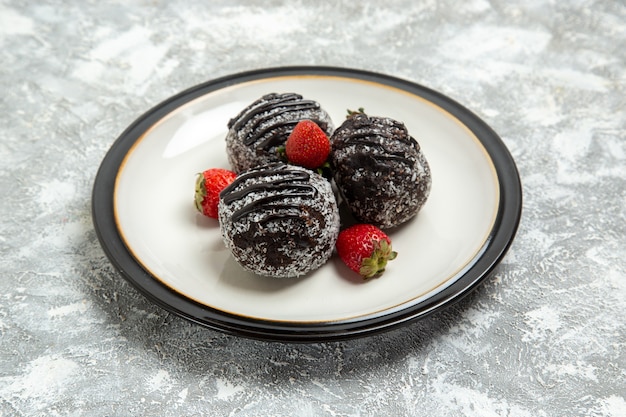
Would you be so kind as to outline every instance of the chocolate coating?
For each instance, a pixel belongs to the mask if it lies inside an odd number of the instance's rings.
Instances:
[[[339,231],[339,213],[330,183],[318,174],[300,167],[278,163],[255,168],[242,173],[220,194],[219,211],[220,228],[225,244],[239,264],[245,269],[256,274],[281,278],[301,276],[323,265],[331,256]]]
[[[407,221],[416,215],[428,198],[431,186],[431,175],[429,166],[416,140],[410,136],[404,124],[390,118],[370,116],[360,112],[350,116],[331,136],[331,151],[330,160],[336,185],[354,217],[360,222],[373,224],[382,228],[389,228],[397,226]]]
[[[234,171],[241,172],[258,166],[280,161],[277,148],[284,145],[289,135],[295,126],[300,120],[309,119],[317,123],[326,134],[330,135],[334,127],[330,117],[317,101],[305,99],[300,94],[290,93],[279,94],[273,93],[263,96],[245,108],[235,117],[229,121],[228,126],[229,130],[226,139],[226,144],[228,159]]]

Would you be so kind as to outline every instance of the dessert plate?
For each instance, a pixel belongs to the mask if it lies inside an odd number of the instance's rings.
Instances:
[[[242,336],[283,341],[323,341],[368,335],[408,323],[454,303],[478,286],[502,259],[513,239],[520,221],[522,200],[521,186],[514,160],[497,134],[477,116],[453,100],[426,87],[394,77],[359,70],[327,67],[283,67],[252,71],[219,78],[183,91],[150,109],[123,132],[106,155],[95,178],[92,199],[93,222],[102,247],[121,275],[152,301],[171,312],[207,327]],[[319,102],[328,111],[337,127],[343,121],[347,110],[363,107],[368,114],[391,117],[404,122],[412,135],[418,140],[430,165],[433,178],[431,196],[415,219],[389,232],[398,255],[382,277],[363,283],[334,256],[326,265],[304,277],[292,279],[275,279],[248,274],[237,264],[223,244],[217,221],[203,217],[194,210],[193,197],[196,174],[210,167],[229,168],[224,143],[227,122],[252,101],[269,92],[296,92]]]

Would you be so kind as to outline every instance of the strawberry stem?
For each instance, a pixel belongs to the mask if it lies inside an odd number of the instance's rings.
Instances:
[[[358,114],[365,114],[364,108],[363,107],[359,107],[357,111],[352,111],[354,110],[347,109],[347,114],[346,118],[348,118],[351,116]]]
[[[286,153],[286,147],[283,145],[277,147],[276,150],[278,156],[283,162],[287,162],[288,160]]]
[[[195,206],[198,211],[202,213],[203,211],[202,207],[202,203],[207,195],[207,192],[204,179],[204,175],[200,172],[197,176],[195,187]]]
[[[328,180],[332,180],[332,170],[329,162],[327,161],[319,167],[317,169],[317,173]]]
[[[366,280],[379,277],[384,273],[388,261],[395,259],[397,256],[397,252],[393,251],[390,243],[385,239],[375,242],[371,257],[363,259],[359,272],[362,277]]]

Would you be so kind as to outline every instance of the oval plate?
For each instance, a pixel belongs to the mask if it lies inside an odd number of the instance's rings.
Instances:
[[[520,180],[513,158],[497,134],[485,122],[453,100],[424,86],[390,76],[358,70],[328,67],[283,67],[252,71],[219,78],[183,91],[149,110],[122,133],[105,156],[95,179],[92,200],[93,223],[103,249],[124,278],[155,303],[169,311],[207,327],[242,336],[281,341],[323,341],[370,335],[418,319],[458,301],[484,280],[504,256],[515,235],[521,217],[522,197]],[[431,167],[433,180],[431,196],[415,219],[389,233],[399,254],[382,277],[363,283],[334,256],[324,267],[298,279],[274,279],[245,273],[223,245],[217,221],[199,215],[192,204],[196,174],[210,167],[228,167],[224,140],[227,122],[249,103],[270,92],[296,92],[319,102],[328,111],[337,127],[343,121],[347,110],[363,107],[368,114],[391,117],[404,122],[412,135],[417,139]]]

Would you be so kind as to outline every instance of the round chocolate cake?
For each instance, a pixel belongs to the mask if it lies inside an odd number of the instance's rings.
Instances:
[[[340,224],[338,208],[329,182],[316,173],[301,167],[277,163],[255,168],[242,173],[220,194],[219,211],[220,228],[225,244],[239,264],[248,271],[261,275],[284,278],[301,276],[322,266],[331,256],[339,231]]]
[[[404,124],[390,118],[369,116],[361,112],[351,114],[339,128],[331,135],[331,149],[330,161],[336,185],[354,217],[360,222],[373,224],[381,228],[389,228],[397,226],[407,221],[416,215],[427,199],[430,192],[431,182],[430,168],[416,140],[409,135]]]
[[[228,159],[234,171],[239,173],[257,166],[280,161],[278,148],[284,145],[289,135],[297,123],[305,118],[316,122],[329,137],[334,127],[330,117],[317,101],[304,99],[300,94],[290,93],[278,94],[274,93],[263,96],[244,109],[234,118],[229,121],[228,126],[229,130],[226,139],[226,144]]]

